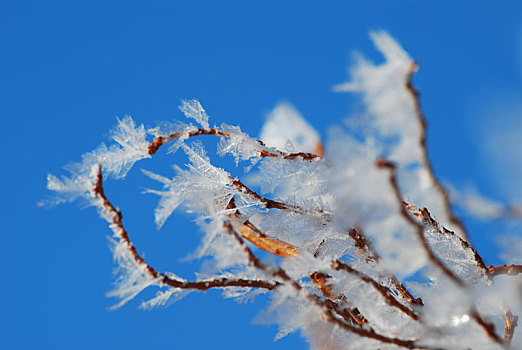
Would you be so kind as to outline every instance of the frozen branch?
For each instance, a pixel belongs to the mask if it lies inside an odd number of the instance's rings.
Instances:
[[[155,154],[159,149],[163,145],[183,137],[189,138],[202,135],[208,135],[219,136],[227,138],[230,137],[230,133],[223,132],[219,128],[215,127],[214,128],[204,129],[200,128],[190,131],[180,131],[174,132],[166,136],[160,136],[148,145],[148,153],[151,155]],[[270,157],[275,158],[280,158],[288,160],[300,159],[309,161],[322,159],[321,156],[311,153],[299,152],[291,153],[287,153],[267,148],[262,141],[256,141],[259,147],[258,154],[260,158]]]
[[[379,168],[388,169],[390,173],[389,181],[392,187],[398,203],[402,217],[414,227],[419,239],[422,244],[423,248],[431,262],[436,266],[451,280],[460,287],[464,287],[465,283],[441,262],[432,250],[424,236],[424,227],[413,219],[405,208],[401,193],[397,181],[395,171],[395,165],[388,161],[379,158],[376,162],[376,166]]]
[[[213,288],[240,287],[247,288],[260,288],[270,290],[276,288],[277,283],[259,280],[235,279],[229,279],[225,278],[197,281],[193,282],[175,279],[157,271],[150,265],[139,255],[126,230],[123,225],[123,216],[120,210],[116,209],[108,199],[105,194],[103,184],[103,179],[101,166],[99,166],[96,178],[96,184],[93,193],[99,201],[101,207],[105,212],[107,217],[115,234],[124,244],[138,265],[142,266],[149,275],[160,284],[180,289],[189,289],[203,291]]]
[[[426,140],[427,136],[427,122],[421,107],[420,98],[420,94],[411,81],[418,68],[417,62],[411,62],[410,68],[407,75],[406,84],[406,88],[413,100],[415,113],[421,129],[420,134],[419,145],[422,152],[422,160],[433,185],[439,193],[443,202],[444,209],[449,220],[453,224],[459,229],[461,238],[469,242],[468,233],[459,217],[452,210],[449,194],[435,174],[431,161],[428,154],[427,144]]]
[[[504,265],[499,266],[495,267],[491,265],[487,267],[488,274],[490,277],[494,277],[500,275],[504,275],[515,276],[521,273],[522,273],[522,265],[509,264],[509,265],[504,264]]]
[[[340,271],[345,271],[356,276],[376,289],[381,296],[385,299],[387,303],[396,308],[416,321],[420,320],[416,313],[407,307],[397,301],[388,288],[381,285],[371,278],[358,271],[346,264],[338,260],[337,260],[332,263],[332,269]]]
[[[360,336],[370,338],[384,343],[393,344],[404,348],[413,349],[431,349],[433,348],[419,345],[414,341],[392,338],[384,336],[374,331],[352,325],[342,321],[336,316],[344,313],[336,304],[316,298],[303,289],[301,285],[290,277],[282,268],[270,268],[258,259],[246,245],[239,234],[237,233],[229,222],[224,222],[224,229],[233,237],[243,249],[252,265],[253,266],[271,275],[275,278],[281,279],[283,283],[290,285],[297,293],[301,294],[310,302],[321,310],[325,316],[327,321],[332,323],[348,331],[356,334]]]

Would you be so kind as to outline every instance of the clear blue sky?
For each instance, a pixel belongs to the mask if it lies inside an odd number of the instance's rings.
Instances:
[[[222,298],[218,292],[192,295],[168,307],[151,311],[137,310],[138,302],[156,291],[148,291],[117,311],[106,311],[115,301],[103,296],[111,289],[113,265],[106,238],[110,232],[91,207],[81,211],[76,203],[44,210],[34,204],[48,195],[45,186],[47,173],[61,173],[61,167],[98,145],[115,122],[115,117],[130,114],[136,121],[152,126],[158,121],[183,118],[177,107],[182,98],[198,97],[215,123],[240,124],[244,130],[256,136],[268,111],[280,100],[290,100],[325,137],[329,125],[337,124],[355,107],[355,98],[331,92],[332,85],[345,81],[350,52],[355,49],[379,60],[366,33],[373,29],[387,29],[422,66],[414,81],[422,93],[422,103],[429,122],[429,148],[437,173],[447,182],[459,186],[470,182],[487,194],[500,199],[509,197],[512,187],[521,194],[520,185],[503,178],[502,173],[520,174],[503,159],[494,165],[495,154],[485,150],[487,138],[507,125],[521,125],[522,61],[522,3],[515,1],[492,2],[488,1],[184,1],[0,1],[0,202],[0,349],[140,349],[156,347],[182,349],[222,348],[229,349],[304,348],[305,341],[294,335],[274,343],[275,327],[252,325],[253,318],[268,302],[263,298],[244,306]],[[175,216],[159,233],[153,226],[152,213],[158,199],[139,193],[151,183],[136,169],[125,183],[108,183],[107,190],[124,213],[127,226],[138,247],[161,270],[169,270],[188,277],[199,265],[178,261],[194,249],[200,234],[186,215]],[[465,218],[473,242],[489,264],[499,263],[493,237],[500,223],[482,223]],[[162,159],[142,162],[139,166],[169,175],[166,155]],[[521,154],[519,141],[506,145],[506,154]]]

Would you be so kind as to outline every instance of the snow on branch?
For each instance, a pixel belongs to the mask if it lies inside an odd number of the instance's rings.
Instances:
[[[361,94],[367,111],[361,116],[352,116],[345,127],[332,128],[324,145],[317,131],[289,103],[279,104],[270,115],[258,141],[232,125],[211,126],[207,112],[197,99],[182,101],[180,111],[198,125],[179,124],[166,130],[146,129],[128,117],[120,120],[111,135],[115,145],[100,147],[84,155],[81,162],[68,167],[69,176],[60,178],[49,174],[47,187],[57,193],[56,203],[81,198],[96,209],[112,230],[111,246],[117,273],[115,287],[108,295],[120,299],[114,308],[120,307],[148,288],[158,288],[157,296],[140,304],[145,308],[161,306],[178,300],[190,292],[221,289],[224,296],[240,299],[268,292],[272,298],[271,319],[281,327],[277,338],[300,329],[313,349],[376,349],[505,348],[520,346],[522,339],[517,323],[522,307],[520,295],[522,266],[516,259],[499,266],[489,266],[469,242],[465,228],[452,210],[447,192],[438,179],[428,157],[425,118],[420,106],[420,95],[413,85],[412,76],[419,67],[387,32],[375,32],[370,35],[385,61],[376,65],[358,54],[348,82],[337,86],[336,90]],[[172,178],[143,169],[144,173],[163,187],[145,190],[160,197],[154,216],[156,224],[160,229],[172,213],[182,208],[193,214],[204,235],[194,257],[211,257],[213,268],[191,282],[170,272],[160,272],[140,255],[123,223],[123,213],[108,199],[103,181],[124,178],[137,161],[161,156],[158,151],[168,143],[170,152],[182,149],[189,161],[184,167],[173,164],[175,174]],[[217,137],[217,155],[234,157],[236,164],[247,161],[248,177],[234,177],[208,154],[199,138],[206,135]],[[491,217],[507,216],[505,207],[466,195],[453,202]],[[505,333],[497,329],[501,321]]]

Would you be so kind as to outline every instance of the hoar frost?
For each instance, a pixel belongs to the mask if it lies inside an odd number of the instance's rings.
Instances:
[[[472,249],[460,227],[456,227],[445,194],[432,171],[422,141],[425,133],[418,98],[410,79],[417,66],[396,41],[383,31],[371,33],[371,39],[384,57],[384,63],[376,64],[357,54],[355,64],[349,71],[350,81],[336,86],[335,90],[360,94],[366,110],[362,116],[352,116],[343,127],[332,128],[324,148],[318,133],[289,102],[277,105],[262,130],[259,141],[231,125],[210,126],[208,114],[198,100],[183,100],[179,110],[198,125],[180,124],[147,130],[129,117],[121,119],[111,134],[113,145],[101,146],[83,156],[81,162],[67,166],[70,176],[48,176],[48,188],[57,193],[56,203],[80,198],[95,207],[113,231],[111,242],[117,276],[115,289],[108,294],[120,300],[113,308],[120,307],[148,287],[158,287],[157,296],[140,304],[144,308],[153,308],[175,302],[191,292],[219,288],[225,297],[246,300],[269,292],[273,302],[266,312],[280,326],[276,339],[301,329],[313,349],[475,348],[490,349],[520,346],[522,341],[516,317],[522,309],[520,265],[486,267],[479,254]],[[214,260],[192,279],[156,271],[137,251],[121,219],[121,214],[103,191],[103,180],[124,178],[136,162],[153,155],[165,143],[171,143],[170,152],[183,151],[190,162],[184,167],[173,164],[174,174],[159,174],[143,169],[144,174],[158,182],[158,187],[145,191],[160,197],[154,220],[160,229],[175,210],[182,208],[196,215],[196,223],[205,234],[193,258],[209,257]],[[218,155],[235,157],[236,165],[247,163],[248,176],[241,180],[214,164],[202,143],[194,139],[200,135],[218,136]],[[497,217],[503,208],[500,204],[485,200],[475,202],[466,194],[464,204],[476,213]],[[505,326],[504,333],[494,328],[499,325]],[[509,247],[521,247],[518,240]]]

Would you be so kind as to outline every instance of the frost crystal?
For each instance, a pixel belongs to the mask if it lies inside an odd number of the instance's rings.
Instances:
[[[203,129],[209,129],[209,118],[199,101],[195,99],[190,100],[183,100],[180,109],[185,115],[188,118],[193,118],[196,122],[200,124]]]

